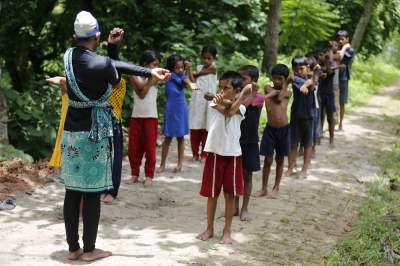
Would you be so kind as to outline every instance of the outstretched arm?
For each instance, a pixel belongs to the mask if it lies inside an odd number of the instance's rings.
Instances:
[[[67,88],[66,79],[65,77],[58,76],[54,77],[46,79],[46,81],[52,84],[59,85],[61,90],[62,95],[66,94],[67,92]]]

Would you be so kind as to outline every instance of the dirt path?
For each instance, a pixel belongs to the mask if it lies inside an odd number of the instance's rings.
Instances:
[[[346,117],[345,132],[338,132],[336,150],[327,150],[326,137],[318,150],[317,160],[313,161],[311,176],[307,179],[283,178],[280,200],[258,199],[252,198],[250,205],[253,218],[251,222],[241,222],[235,218],[233,225],[235,244],[230,246],[219,245],[216,238],[208,242],[201,242],[194,238],[205,226],[205,212],[206,200],[198,195],[202,170],[201,164],[187,162],[184,172],[178,176],[173,176],[172,172],[159,176],[153,188],[145,190],[141,184],[135,186],[122,184],[119,200],[109,207],[103,205],[98,237],[97,246],[113,251],[114,256],[98,262],[93,265],[277,265],[321,265],[327,255],[356,215],[356,210],[366,192],[366,187],[363,182],[373,180],[379,168],[375,163],[379,153],[389,148],[394,136],[391,132],[391,117],[400,116],[399,84],[373,97],[367,104],[354,110]],[[0,212],[0,265],[49,265],[82,264],[79,262],[71,263],[66,260],[67,251],[63,222],[56,218],[60,214],[63,198],[63,187],[57,182],[28,195],[19,195],[17,202],[18,206],[11,212]],[[220,236],[223,225],[223,218],[216,221],[216,236]],[[260,172],[254,175],[254,191],[260,187]],[[124,161],[123,180],[129,179],[128,162]],[[220,212],[224,203],[222,199],[219,204]],[[169,169],[173,169],[172,158]]]

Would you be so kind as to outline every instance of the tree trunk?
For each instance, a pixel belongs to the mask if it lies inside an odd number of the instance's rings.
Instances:
[[[374,7],[374,0],[367,0],[365,4],[363,13],[360,18],[356,27],[356,29],[353,36],[351,45],[356,53],[360,48],[365,34],[365,32],[372,15]]]
[[[280,12],[281,6],[281,0],[270,0],[269,3],[268,20],[266,32],[264,39],[264,53],[262,65],[262,71],[269,76],[272,68],[277,62],[278,49],[279,33]]]
[[[3,144],[5,143],[8,144],[8,108],[7,101],[2,88],[0,88],[0,143]],[[0,70],[0,79],[2,74],[1,71],[1,67]]]

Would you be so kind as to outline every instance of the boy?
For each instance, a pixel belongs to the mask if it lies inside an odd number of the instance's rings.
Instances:
[[[289,155],[290,145],[290,129],[288,121],[287,110],[289,98],[291,97],[291,93],[288,89],[288,85],[290,82],[288,66],[281,64],[277,64],[272,68],[271,73],[273,88],[268,85],[265,88],[265,100],[268,122],[264,130],[261,142],[261,155],[265,155],[262,180],[262,189],[254,195],[258,197],[265,196],[275,199],[278,197],[280,181],[283,173],[284,161],[284,157]],[[270,170],[273,161],[274,149],[276,152],[275,160],[277,165],[276,170],[276,177],[274,186],[272,191],[269,195],[267,191]]]
[[[321,100],[321,104],[320,108],[321,116],[320,115],[321,127],[323,128],[325,115],[326,113],[329,129],[329,147],[332,148],[334,147],[334,113],[336,112],[335,103],[335,99],[333,83],[334,75],[333,62],[331,61],[329,48],[322,48],[319,54],[319,63],[321,67],[321,74],[318,88]]]
[[[245,117],[241,124],[241,135],[240,142],[242,153],[242,162],[244,181],[244,191],[242,207],[240,213],[240,221],[249,221],[248,212],[248,207],[252,189],[252,172],[260,170],[259,144],[258,146],[259,139],[258,134],[259,120],[264,100],[264,96],[260,93],[258,93],[258,88],[257,83],[259,76],[259,70],[254,65],[246,65],[239,68],[239,73],[243,79],[243,86],[251,85],[252,89],[251,94],[244,100],[243,104],[245,105],[246,109]],[[236,197],[235,202],[235,215],[239,215],[239,197]]]
[[[240,138],[240,124],[243,119],[246,110],[245,106],[240,104],[244,98],[248,96],[249,86],[243,89],[238,98],[237,95],[242,87],[243,82],[242,78],[238,72],[228,71],[222,75],[219,81],[220,94],[216,96],[210,106],[212,106],[210,124],[205,150],[208,154],[205,162],[201,189],[199,194],[208,198],[207,207],[207,229],[202,233],[197,236],[197,238],[204,241],[213,237],[214,231],[214,220],[218,197],[223,187],[225,202],[225,225],[220,243],[223,244],[231,244],[233,241],[231,237],[231,227],[234,209],[234,196],[239,196],[243,194],[243,177],[241,157],[242,153],[239,140]],[[234,102],[229,106],[225,107],[225,102]]]
[[[339,75],[339,79],[340,101],[340,111],[339,130],[343,130],[343,120],[345,112],[345,106],[348,101],[348,83],[350,79],[351,71],[350,67],[354,56],[354,51],[349,42],[349,36],[347,31],[341,30],[337,33],[341,47],[339,53],[341,62],[344,66],[340,68]]]
[[[307,173],[311,159],[312,147],[314,139],[313,136],[314,132],[314,118],[316,113],[315,108],[315,97],[313,91],[316,83],[315,74],[312,79],[306,80],[308,72],[307,63],[307,57],[295,57],[292,61],[292,67],[295,75],[292,86],[293,86],[293,94],[294,98],[291,110],[291,119],[290,123],[291,135],[291,150],[289,156],[289,165],[285,176],[292,176],[294,167],[297,156],[297,148],[300,143],[304,148],[304,161],[302,169],[298,176],[303,178],[307,178]]]

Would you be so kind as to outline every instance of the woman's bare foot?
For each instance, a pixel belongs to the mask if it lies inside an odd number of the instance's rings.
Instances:
[[[199,156],[197,155],[198,156],[193,156],[192,159],[193,162],[195,162],[199,161]]]
[[[243,221],[249,221],[251,220],[249,215],[248,210],[244,210],[242,209],[240,216],[240,220]]]
[[[83,261],[89,262],[92,261],[99,259],[108,257],[112,255],[112,253],[108,251],[106,251],[99,249],[95,249],[94,251],[90,252],[83,253],[80,258]]]
[[[165,165],[160,165],[158,169],[155,171],[158,173],[163,173],[165,170]]]
[[[255,192],[253,195],[253,197],[263,197],[268,195],[268,194],[267,190],[262,190]]]
[[[83,250],[82,249],[78,249],[78,250],[73,252],[69,252],[69,254],[67,258],[69,259],[67,260],[75,260],[79,259],[79,257],[83,254]]]
[[[148,187],[152,186],[153,182],[153,179],[149,177],[146,177],[144,184],[144,187]]]
[[[279,197],[279,190],[275,189],[273,189],[269,194],[267,197],[271,199],[278,199]]]
[[[200,240],[205,241],[213,237],[213,229],[207,229],[207,230],[197,236],[196,238]]]
[[[113,202],[114,198],[111,194],[108,194],[103,198],[103,202],[106,204],[111,204]]]
[[[224,229],[222,238],[221,239],[219,242],[221,244],[231,244],[233,243],[233,239],[231,238],[231,234],[230,230],[226,230]]]

